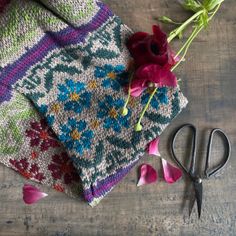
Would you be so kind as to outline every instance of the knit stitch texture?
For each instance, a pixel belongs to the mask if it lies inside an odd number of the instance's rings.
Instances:
[[[140,98],[130,100],[128,116],[122,117],[120,111],[126,101],[127,93],[124,88],[127,83],[130,71],[129,67],[131,59],[124,42],[133,33],[107,6],[99,1],[91,0],[43,0],[39,1],[25,0],[12,0],[7,6],[0,18],[0,24],[7,26],[0,29],[0,64],[1,68],[0,79],[1,86],[0,93],[1,109],[9,104],[18,96],[25,96],[45,119],[60,142],[65,148],[81,179],[84,197],[93,207],[126,175],[144,153],[147,144],[156,137],[160,135],[165,128],[187,104],[187,100],[180,91],[179,87],[174,89],[161,88],[155,96],[151,105],[142,122],[143,128],[142,132],[135,132],[134,127],[150,92],[148,89]],[[58,141],[52,140],[45,144],[40,147],[56,146]],[[26,132],[28,137],[32,137],[32,132]],[[37,124],[30,127],[37,131]],[[60,156],[52,160],[57,161]]]

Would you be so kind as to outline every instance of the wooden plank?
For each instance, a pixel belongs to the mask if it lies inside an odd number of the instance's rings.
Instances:
[[[100,205],[93,209],[80,200],[75,200],[53,190],[45,189],[50,195],[34,206],[27,206],[22,203],[21,196],[21,191],[23,180],[19,175],[0,165],[0,235],[95,235],[99,236],[114,235],[136,235],[236,235],[236,158],[234,158],[236,143],[235,127],[236,109],[236,58],[236,45],[235,41],[236,33],[236,7],[235,0],[227,0],[207,31],[199,36],[193,44],[186,61],[176,72],[183,81],[181,88],[190,101],[187,109],[173,122],[163,134],[160,146],[163,157],[170,160],[169,143],[171,134],[176,127],[185,122],[194,123],[199,129],[199,156],[204,157],[206,150],[206,138],[211,128],[220,127],[226,131],[230,137],[233,149],[231,161],[222,175],[204,182],[204,194],[203,211],[201,220],[197,219],[196,207],[190,219],[188,215],[188,208],[190,193],[188,187],[188,181],[185,177],[178,183],[174,185],[169,185],[160,180],[158,184],[140,188],[136,188],[137,168],[133,169],[126,179],[110,193],[108,197],[103,200]],[[182,21],[189,15],[180,8],[178,1],[156,0],[107,0],[108,5],[122,18],[125,23],[135,30],[150,31],[158,16],[167,15]],[[141,161],[151,163],[155,168],[160,169],[160,161],[156,158],[146,157]],[[217,143],[214,155],[220,155],[222,151],[220,143]],[[176,49],[180,43],[174,43]],[[182,154],[180,148],[177,153]]]

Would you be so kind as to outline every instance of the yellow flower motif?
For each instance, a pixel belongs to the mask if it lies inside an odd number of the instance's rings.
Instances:
[[[106,75],[111,79],[115,79],[116,78],[116,74],[113,72],[111,72]]]
[[[73,130],[70,135],[73,140],[79,140],[81,136],[81,134],[77,131],[79,130]]]
[[[100,124],[98,120],[96,120],[92,122],[91,127],[93,129],[97,129],[98,128]]]
[[[97,82],[94,80],[90,81],[88,84],[88,88],[93,89],[97,88]]]
[[[53,104],[51,108],[52,112],[55,112],[53,113],[58,114],[61,108],[60,104],[56,103],[54,104]]]
[[[70,94],[70,97],[72,101],[78,101],[80,97],[79,94],[78,94],[74,92]]]
[[[118,115],[118,113],[115,109],[114,106],[109,112],[109,116],[112,118],[116,119]]]

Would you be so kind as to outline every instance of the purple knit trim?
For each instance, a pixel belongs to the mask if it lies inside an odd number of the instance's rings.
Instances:
[[[84,25],[77,28],[69,27],[59,32],[46,32],[45,36],[40,40],[38,44],[33,47],[16,61],[12,64],[6,67],[1,71],[0,78],[0,102],[6,101],[10,101],[11,95],[12,85],[24,76],[28,69],[43,58],[52,50],[58,47],[58,46],[62,48],[68,45],[77,44],[83,42],[88,34],[89,33],[99,28],[109,17],[113,15],[109,8],[104,4],[98,4],[100,8],[96,16],[88,23]]]
[[[119,182],[124,178],[135,165],[138,161],[137,159],[135,162],[134,162],[130,165],[124,168],[120,168],[115,174],[109,176],[105,179],[97,183],[95,187],[91,186],[91,188],[84,191],[84,199],[90,203],[95,199],[93,198],[98,198],[105,195]]]

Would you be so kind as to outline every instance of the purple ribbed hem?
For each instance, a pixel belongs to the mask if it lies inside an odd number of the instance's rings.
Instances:
[[[11,95],[12,85],[24,76],[28,69],[33,65],[45,57],[49,52],[58,47],[62,48],[66,46],[80,43],[84,41],[88,33],[92,32],[98,29],[109,17],[113,15],[109,8],[104,4],[98,4],[100,8],[98,12],[94,18],[88,23],[84,25],[77,28],[69,27],[59,32],[47,32],[44,37],[40,40],[38,44],[33,47],[16,61],[12,64],[6,67],[1,71],[0,78],[0,102],[6,101],[10,101]]]
[[[97,198],[104,196],[114,188],[114,186],[118,184],[129,172],[135,165],[138,161],[137,159],[135,162],[134,162],[130,165],[124,168],[119,169],[115,174],[109,176],[105,179],[97,183],[95,187],[91,186],[91,188],[84,191],[84,196],[85,200],[91,203]]]

